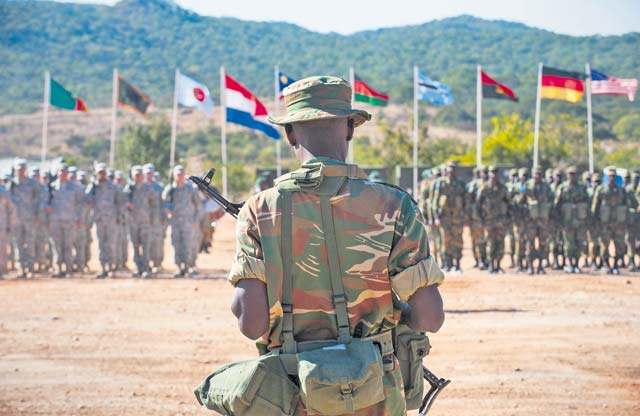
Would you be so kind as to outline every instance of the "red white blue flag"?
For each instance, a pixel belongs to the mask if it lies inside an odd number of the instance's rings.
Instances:
[[[266,108],[261,101],[241,84],[229,76],[225,74],[226,97],[226,121],[261,131],[269,137],[276,139],[280,139],[280,134],[269,122],[267,118],[268,114]]]
[[[635,95],[638,85],[638,80],[634,78],[628,79],[622,79],[609,76],[601,72],[595,70],[591,70],[591,95],[626,95],[630,101],[634,101]]]

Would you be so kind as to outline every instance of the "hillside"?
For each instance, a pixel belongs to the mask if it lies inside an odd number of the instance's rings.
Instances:
[[[347,77],[349,65],[354,64],[358,73],[377,88],[388,92],[395,103],[410,103],[412,65],[417,64],[430,75],[452,85],[457,104],[444,110],[438,121],[470,127],[475,113],[475,67],[479,62],[492,75],[511,86],[521,98],[520,105],[498,102],[485,106],[486,117],[504,111],[518,111],[523,117],[532,118],[537,65],[540,60],[551,66],[580,71],[587,60],[598,70],[619,76],[640,76],[640,33],[612,36],[571,37],[504,21],[488,21],[464,15],[418,25],[361,32],[349,36],[316,33],[288,23],[242,21],[237,19],[200,16],[163,0],[124,0],[112,6],[32,1],[14,1],[0,0],[0,58],[4,64],[0,76],[0,113],[28,112],[38,110],[42,97],[42,75],[45,69],[75,93],[86,98],[89,108],[107,107],[110,103],[112,68],[117,67],[122,74],[149,94],[157,107],[170,107],[173,89],[173,75],[175,67],[208,84],[217,95],[219,66],[224,65],[228,72],[263,97],[272,97],[274,64],[294,78],[323,72]],[[639,108],[637,103],[629,103],[619,97],[609,98],[598,97],[593,109],[597,116],[612,120]],[[584,114],[583,106],[555,102],[545,106],[551,110]]]

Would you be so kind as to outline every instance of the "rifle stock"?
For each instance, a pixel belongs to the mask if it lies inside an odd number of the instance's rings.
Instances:
[[[230,202],[225,198],[210,184],[215,174],[215,168],[211,168],[203,177],[191,176],[189,178],[207,198],[213,200],[222,206],[224,210],[235,218],[237,218],[240,210],[244,204],[244,202],[236,203]]]

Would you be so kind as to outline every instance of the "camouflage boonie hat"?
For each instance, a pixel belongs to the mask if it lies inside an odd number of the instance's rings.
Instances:
[[[609,166],[605,168],[607,175],[615,175],[617,174],[617,170],[615,166]]]
[[[556,168],[555,170],[554,168],[553,174],[554,176],[558,176],[563,174],[563,173],[562,169],[558,168]]]
[[[106,164],[102,163],[97,163],[94,167],[94,169],[95,173],[104,172],[106,172],[107,169]]]
[[[542,175],[543,173],[543,172],[542,168],[538,167],[534,168],[531,171],[532,176],[538,174]]]
[[[583,180],[587,180],[591,178],[591,173],[588,171],[584,171],[582,174],[582,178]]]
[[[498,168],[496,166],[492,165],[491,164],[488,168],[489,173],[490,172],[493,172],[494,173],[498,171]]]
[[[553,169],[550,168],[545,171],[545,177],[548,177],[553,176]]]
[[[351,108],[352,94],[351,85],[343,79],[331,76],[313,76],[298,81],[285,88],[283,92],[287,111],[287,115],[282,117],[268,117],[269,121],[274,124],[283,125],[314,120],[351,117],[356,127],[371,119],[371,115],[365,111]]]
[[[432,175],[438,175],[442,172],[440,172],[440,168],[438,167],[434,167],[432,170]]]
[[[518,170],[514,168],[513,168],[509,170],[509,176],[517,176],[518,174]]]
[[[594,180],[600,180],[601,178],[601,174],[599,172],[595,172],[591,175],[591,179]]]
[[[575,166],[571,166],[566,169],[567,174],[577,174],[577,168]]]
[[[528,169],[523,167],[518,170],[519,176],[523,176],[528,175]]]
[[[629,178],[631,177],[631,173],[629,169],[625,169],[622,176],[624,178]]]

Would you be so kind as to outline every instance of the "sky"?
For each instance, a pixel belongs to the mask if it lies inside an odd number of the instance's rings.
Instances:
[[[333,32],[348,34],[364,30],[424,23],[431,20],[466,14],[488,19],[497,19],[518,22],[559,33],[573,35],[614,35],[632,32],[640,32],[640,0],[421,0],[322,0],[318,1],[308,0],[174,0],[182,7],[202,15],[221,17],[234,17],[244,20],[289,22],[317,32]],[[117,0],[72,0],[77,3],[115,4]]]

